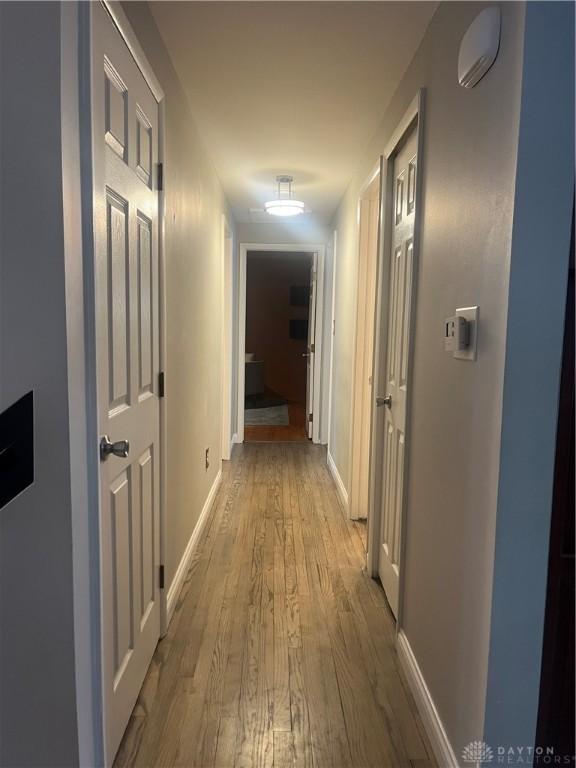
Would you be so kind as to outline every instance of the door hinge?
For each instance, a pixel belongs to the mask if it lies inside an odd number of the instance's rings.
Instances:
[[[163,163],[158,163],[157,166],[157,190],[159,191],[163,191]]]
[[[164,569],[164,565],[160,565],[159,568],[159,587],[160,589],[164,589],[165,582]]]
[[[163,371],[158,374],[158,397],[160,398],[164,398],[165,394],[165,374]]]
[[[308,416],[308,420],[311,424],[313,421],[313,415],[311,412]]]
[[[311,353],[315,353],[315,344],[313,343],[311,343],[310,347],[310,351]]]

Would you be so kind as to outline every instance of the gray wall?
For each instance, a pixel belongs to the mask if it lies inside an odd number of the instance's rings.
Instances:
[[[72,552],[66,342],[60,98],[60,5],[43,3],[0,3],[0,129],[1,151],[0,190],[0,411],[31,389],[35,392],[35,483],[0,511],[0,763],[4,766],[66,766],[77,764],[78,753],[75,699],[72,582]]]
[[[419,88],[426,88],[423,155],[418,161],[423,187],[422,230],[416,310],[407,522],[403,627],[455,751],[483,734],[489,637],[510,258],[523,54],[524,4],[502,3],[502,35],[499,56],[487,76],[471,91],[457,85],[458,49],[463,33],[485,3],[449,2],[440,5],[413,60],[386,111],[385,118],[340,206],[333,226],[339,231],[336,276],[336,325],[333,387],[333,422],[330,450],[345,484],[350,474],[349,440],[357,252],[356,208],[359,190]],[[443,318],[452,315],[457,307],[480,305],[479,357],[473,364],[454,359],[443,351]]]
[[[221,283],[222,213],[227,213],[229,222],[233,222],[216,173],[197,133],[192,112],[146,2],[125,2],[123,8],[166,94],[166,224],[165,235],[166,257],[167,366],[166,394],[167,416],[167,583],[171,583],[220,466],[221,448]],[[211,466],[205,471],[204,458],[206,448],[210,448]]]
[[[298,244],[302,243],[309,244],[325,243],[330,235],[330,229],[327,223],[312,214],[299,218],[280,222],[258,223],[238,223],[238,243],[268,244],[266,243]]]
[[[495,559],[485,733],[485,740],[493,746],[530,746],[535,743],[544,622],[557,419],[568,266],[574,194],[574,7],[572,3],[531,2],[527,4],[523,82],[507,325],[506,359]]]

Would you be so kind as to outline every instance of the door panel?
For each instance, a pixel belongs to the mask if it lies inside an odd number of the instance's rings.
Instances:
[[[379,574],[393,613],[398,614],[399,567],[401,547],[401,523],[403,504],[405,450],[406,404],[409,387],[410,324],[414,259],[413,237],[414,233],[416,174],[416,128],[413,128],[395,157],[393,167],[394,210],[391,218],[393,229],[390,251],[388,313],[385,374],[384,379],[385,395],[390,399],[384,410],[384,443],[381,504],[381,541],[379,560]]]
[[[92,77],[93,113],[95,262],[98,417],[100,435],[107,435],[111,441],[129,440],[129,456],[110,455],[100,463],[100,497],[104,719],[106,762],[111,765],[138,695],[160,634],[159,546],[159,493],[160,417],[158,393],[159,339],[158,191],[154,187],[154,169],[158,159],[158,105],[128,49],[104,8],[95,2],[92,7],[93,33],[93,66]]]
[[[158,265],[154,263],[152,256],[152,243],[151,222],[139,213],[137,220],[138,231],[137,240],[138,266],[138,323],[139,335],[138,340],[139,374],[139,399],[141,400],[152,393],[154,358],[154,311],[155,300],[153,287],[154,283],[154,275],[158,269]]]
[[[155,537],[154,512],[154,463],[152,447],[149,447],[139,459],[139,476],[140,510],[139,518],[141,535],[141,549],[140,556],[142,564],[140,586],[140,613],[139,617],[141,629],[147,619],[155,598],[155,564],[154,549]]]
[[[107,268],[108,305],[107,310],[110,363],[109,381],[110,385],[109,412],[128,405],[129,389],[129,347],[128,330],[129,324],[127,295],[129,275],[128,216],[128,205],[126,200],[108,188],[107,193]]]
[[[129,471],[123,471],[113,482],[110,489],[110,503],[113,565],[114,603],[113,611],[114,627],[114,682],[115,688],[132,652],[134,639],[133,630],[131,579],[132,563],[132,512],[131,505],[132,493]]]

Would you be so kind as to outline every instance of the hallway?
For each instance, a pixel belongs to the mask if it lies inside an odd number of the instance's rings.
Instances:
[[[119,766],[184,766],[198,768],[233,766],[303,766],[429,768],[434,765],[413,701],[399,673],[394,647],[394,624],[380,587],[363,573],[364,551],[358,528],[344,518],[321,447],[303,444],[247,444],[236,447],[232,461],[225,464],[224,477],[168,632],[158,647],[114,765]]]

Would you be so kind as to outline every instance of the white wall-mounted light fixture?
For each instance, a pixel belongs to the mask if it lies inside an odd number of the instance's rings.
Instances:
[[[459,84],[466,88],[473,88],[490,69],[496,58],[500,42],[501,13],[499,6],[492,6],[483,10],[474,20],[464,35],[460,44],[458,63],[458,76]]]
[[[305,204],[301,201],[292,199],[292,187],[293,177],[283,175],[276,177],[277,189],[277,199],[265,202],[265,211],[269,214],[275,216],[287,217],[300,215],[305,212]]]

